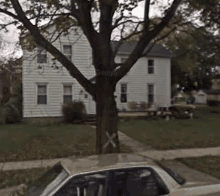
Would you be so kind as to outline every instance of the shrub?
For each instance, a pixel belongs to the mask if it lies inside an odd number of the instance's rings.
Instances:
[[[22,119],[22,83],[19,83],[15,89],[15,92],[9,100],[4,106],[3,104],[2,111],[3,121],[4,123],[9,124],[20,122]]]
[[[184,97],[178,97],[180,98],[176,98],[175,102],[178,103],[185,102],[186,100],[186,98]]]
[[[135,101],[131,102],[126,103],[128,104],[128,108],[131,110],[136,110],[137,108],[137,102],[133,102]]]
[[[80,101],[72,101],[74,102],[70,102],[64,105],[63,104],[62,111],[64,119],[64,122],[69,123],[81,123],[85,121],[86,119],[86,112],[84,103]]]
[[[140,108],[141,110],[145,110],[151,106],[149,104],[145,102],[141,102],[140,104]]]
[[[216,100],[207,100],[207,105],[212,106],[216,106],[220,105],[220,101]]]

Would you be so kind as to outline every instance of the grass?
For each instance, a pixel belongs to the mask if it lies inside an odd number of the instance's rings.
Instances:
[[[33,169],[18,170],[12,171],[0,171],[0,189],[6,188],[19,185],[21,184],[25,184],[27,185],[31,184],[34,180],[43,174],[48,168],[37,168]]]
[[[123,132],[132,138],[146,144],[151,146],[156,149],[162,150],[184,148],[214,147],[220,146],[220,135],[219,128],[220,112],[212,112],[213,108],[203,107],[198,107],[195,111],[193,120],[187,119],[178,119],[167,121],[163,119],[150,120],[135,120],[125,121],[121,122],[119,126],[119,130]],[[219,108],[215,108],[215,111],[220,111]]]
[[[95,129],[89,126],[83,125],[65,125],[63,124],[55,126],[39,126],[28,124],[18,124],[14,125],[0,125],[0,162],[13,161],[21,161],[32,160],[49,159],[66,157],[75,155],[76,156],[85,156],[95,154]],[[121,145],[122,152],[131,152],[131,150],[128,146]]]
[[[192,168],[200,171],[210,175],[219,179],[220,179],[220,172],[219,168],[220,162],[220,156],[204,156],[206,157],[186,158],[179,158],[175,160],[179,161]]]

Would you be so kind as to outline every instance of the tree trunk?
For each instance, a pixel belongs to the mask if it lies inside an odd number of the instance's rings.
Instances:
[[[96,153],[99,154],[112,153],[116,153],[120,152],[120,149],[118,135],[117,131],[118,129],[118,113],[114,96],[115,86],[117,85],[111,83],[109,77],[98,76],[97,78],[96,85],[96,115],[97,119],[96,138]]]

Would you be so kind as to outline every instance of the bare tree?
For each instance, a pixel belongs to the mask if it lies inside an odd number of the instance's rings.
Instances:
[[[76,79],[89,94],[91,94],[96,102],[96,115],[97,119],[96,138],[96,151],[98,154],[107,153],[120,152],[119,141],[117,132],[118,124],[118,114],[114,94],[117,82],[129,71],[143,54],[143,52],[150,42],[155,39],[158,35],[168,24],[175,14],[176,11],[182,0],[174,0],[168,6],[164,7],[160,22],[154,26],[150,25],[150,8],[159,1],[155,0],[145,0],[144,16],[140,19],[131,15],[130,12],[138,6],[139,0],[133,0],[122,1],[114,0],[37,0],[39,1],[28,0],[22,1],[16,0],[1,1],[0,13],[11,17],[7,24],[2,24],[1,28],[7,28],[7,25],[15,24],[22,30],[28,30],[33,38],[34,42],[52,54],[69,72],[72,77]],[[45,29],[41,28],[41,21],[47,21],[47,24],[54,23],[59,26],[58,30],[62,33],[72,26],[77,25],[81,28],[91,47],[92,51],[93,65],[96,72],[96,84],[91,83],[68,58],[52,45],[52,41],[44,35]],[[136,34],[140,34],[137,44],[127,60],[122,64],[118,64],[114,61],[121,43]],[[118,46],[113,49],[111,45],[111,40],[113,36],[113,32],[118,32],[119,39]],[[116,146],[109,143],[106,148],[105,144],[108,143],[110,136]],[[132,27],[133,33],[128,36],[128,27]],[[97,20],[94,19],[93,15],[97,15]],[[140,24],[144,25],[142,29],[139,28]],[[65,20],[68,24],[61,22]]]

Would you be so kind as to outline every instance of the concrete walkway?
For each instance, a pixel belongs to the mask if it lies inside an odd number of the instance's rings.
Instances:
[[[198,157],[210,155],[213,156],[220,156],[220,147],[210,148],[204,148],[188,149],[166,150],[156,150],[152,149],[152,148],[132,139],[125,134],[121,132],[119,132],[119,138],[120,142],[128,146],[130,146],[134,153],[137,153],[151,158],[157,160],[172,160],[177,158]],[[0,162],[0,171],[15,170],[23,169],[38,168],[43,168],[47,167],[52,166],[61,160],[62,159],[51,159],[47,160],[37,160],[33,161],[13,162]]]

